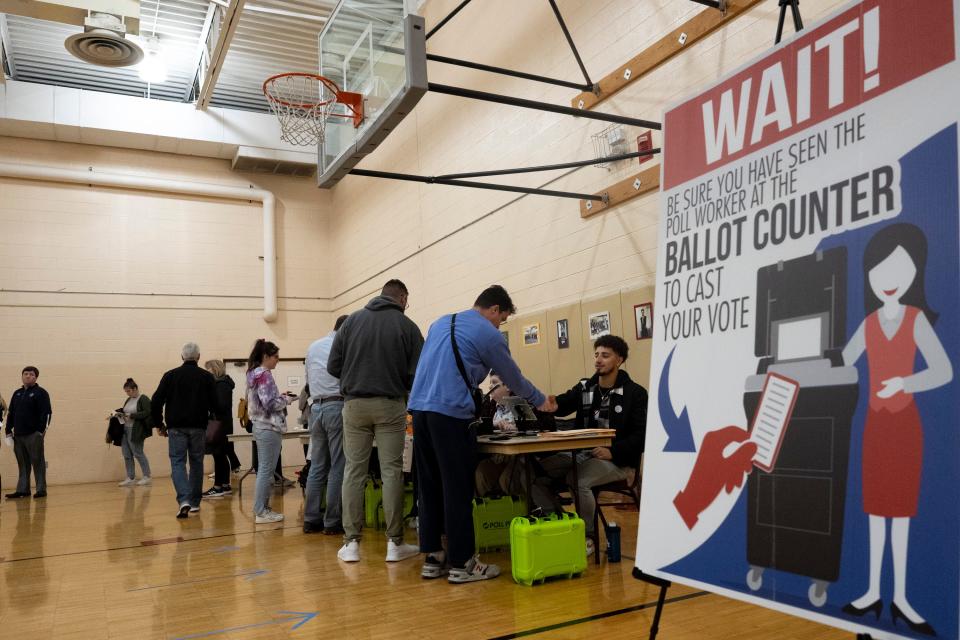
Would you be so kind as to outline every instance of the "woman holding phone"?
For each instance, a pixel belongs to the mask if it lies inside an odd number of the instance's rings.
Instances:
[[[274,343],[258,338],[248,359],[246,399],[254,438],[258,448],[258,465],[254,504],[255,524],[277,523],[284,519],[284,515],[273,511],[269,508],[269,497],[273,484],[273,470],[281,454],[282,434],[286,432],[286,406],[296,400],[296,395],[281,394],[276,384],[272,373],[279,361],[279,348]]]

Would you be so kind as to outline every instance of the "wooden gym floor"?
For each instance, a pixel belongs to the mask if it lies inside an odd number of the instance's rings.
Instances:
[[[420,558],[389,565],[383,561],[386,545],[382,532],[369,532],[361,544],[362,561],[350,566],[335,559],[340,538],[301,534],[302,498],[298,487],[275,493],[271,505],[287,517],[281,524],[254,526],[251,512],[253,477],[246,479],[244,496],[203,502],[200,513],[177,521],[174,494],[169,478],[158,478],[150,488],[118,488],[114,483],[51,487],[47,499],[4,500],[0,508],[0,637],[21,639],[122,639],[127,640],[203,638],[249,640],[257,638],[534,638],[647,637],[658,590],[631,578],[632,561],[589,567],[582,578],[552,581],[532,588],[514,584],[509,575],[509,553],[485,553],[483,559],[500,564],[506,574],[492,581],[462,585],[420,579]],[[850,634],[675,584],[668,593],[659,636],[665,640],[755,638],[850,639]],[[631,556],[635,542],[637,512],[615,510],[614,516],[624,527],[623,551]],[[409,530],[408,541],[415,542],[415,531]]]

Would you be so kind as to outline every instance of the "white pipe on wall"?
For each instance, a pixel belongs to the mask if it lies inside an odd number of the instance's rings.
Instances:
[[[129,175],[89,172],[31,165],[21,165],[9,163],[0,163],[0,177],[81,184],[183,194],[239,200],[256,201],[262,203],[263,233],[263,286],[264,306],[263,317],[266,322],[274,322],[278,317],[275,230],[275,197],[272,192],[261,189],[236,187]]]

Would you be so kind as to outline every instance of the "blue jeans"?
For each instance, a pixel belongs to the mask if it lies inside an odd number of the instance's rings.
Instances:
[[[132,438],[133,425],[125,425],[125,430],[121,448],[125,464],[127,478],[131,480],[135,478],[135,459],[139,462],[143,477],[150,477],[151,474],[149,462],[144,452],[144,441],[135,442]]]
[[[253,423],[253,435],[258,447],[258,466],[255,486],[254,515],[260,515],[269,510],[269,499],[273,486],[274,469],[281,453],[282,437],[279,432],[262,427],[257,423]]]
[[[323,518],[323,525],[327,528],[335,528],[341,526],[342,510],[342,484],[344,469],[344,458],[342,446],[343,425],[342,416],[343,401],[328,401],[322,403],[318,402],[312,405],[310,419],[311,444],[312,448],[310,469],[306,483],[306,492],[304,512],[304,522],[315,524],[320,523],[322,497],[326,494],[326,508]]]
[[[195,428],[189,429],[169,428],[167,433],[168,437],[168,448],[171,465],[171,477],[175,488],[178,505],[186,504],[196,507],[200,506],[203,477],[203,461],[205,450],[205,429]],[[187,473],[187,461],[189,455],[189,480]]]

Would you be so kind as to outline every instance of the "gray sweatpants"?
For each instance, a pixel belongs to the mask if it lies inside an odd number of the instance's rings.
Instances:
[[[31,493],[30,482],[31,466],[34,472],[37,492],[46,492],[46,464],[44,454],[44,435],[37,432],[27,435],[14,435],[14,452],[18,464],[19,474],[16,492],[27,494]]]

